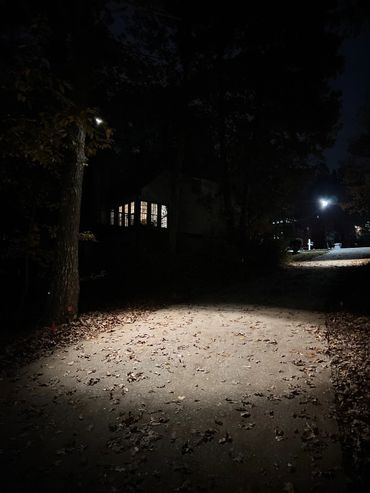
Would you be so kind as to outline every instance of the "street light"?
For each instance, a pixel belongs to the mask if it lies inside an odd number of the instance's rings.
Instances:
[[[101,125],[103,122],[103,120],[101,118],[97,117],[95,117],[95,121],[97,125]]]
[[[321,198],[319,201],[320,201],[321,208],[324,209],[329,205],[330,205],[331,201],[328,199]]]
[[[323,223],[324,227],[324,236],[328,250],[330,248],[329,245],[328,239],[327,224],[327,219],[324,214],[324,219]],[[320,198],[319,200],[321,207],[321,209],[325,209],[331,204],[331,200],[326,198]]]

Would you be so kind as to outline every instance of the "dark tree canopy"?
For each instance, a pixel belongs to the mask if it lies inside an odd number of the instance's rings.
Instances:
[[[271,3],[266,1],[241,7],[238,2],[124,1],[30,2],[14,0],[2,18],[1,55],[1,97],[3,116],[0,120],[2,170],[9,183],[4,188],[4,196],[11,196],[12,186],[21,189],[16,208],[22,216],[22,233],[44,224],[45,247],[52,266],[44,272],[50,281],[49,320],[61,321],[77,315],[79,293],[78,248],[84,168],[89,162],[99,180],[105,183],[106,202],[124,188],[129,189],[141,173],[153,177],[165,168],[171,175],[171,197],[169,225],[169,245],[172,261],[176,259],[177,222],[184,176],[197,176],[211,179],[220,185],[229,238],[242,252],[247,242],[267,233],[273,217],[279,212],[291,209],[303,182],[310,173],[310,161],[332,143],[337,130],[340,106],[339,95],[329,85],[342,69],[342,59],[339,53],[343,30],[342,14],[336,2],[325,2],[314,7],[300,2]],[[32,176],[34,191],[43,187],[44,192],[34,197],[25,176]],[[32,250],[23,247],[19,250],[26,259]],[[20,236],[10,226],[9,233],[14,239]],[[24,169],[24,176],[17,176],[13,169]],[[101,126],[96,124],[96,116],[105,120]],[[22,203],[32,204],[32,215]]]
[[[367,221],[370,215],[370,127],[369,110],[368,106],[363,108],[360,116],[361,132],[359,136],[351,141],[348,149],[349,157],[347,161],[342,164],[340,171],[343,181],[347,188],[348,192],[348,197],[346,205],[351,212],[360,214]]]

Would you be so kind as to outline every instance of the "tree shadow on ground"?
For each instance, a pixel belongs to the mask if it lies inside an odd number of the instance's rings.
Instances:
[[[219,302],[249,304],[326,312],[345,311],[358,314],[370,314],[370,297],[368,287],[370,276],[370,265],[335,267],[324,267],[310,266],[308,261],[306,266],[294,266],[294,264],[263,272],[245,268],[232,272],[219,274],[200,270],[172,276],[165,272],[162,276],[139,276],[135,278],[116,276],[82,286],[81,306],[83,311],[95,309],[108,310],[115,308],[122,308],[138,303],[156,305],[168,305],[174,303],[215,303]]]
[[[226,301],[294,309],[299,309],[326,312],[332,312],[344,310],[349,313],[370,314],[370,296],[368,288],[370,277],[370,265],[363,266],[326,268],[322,267],[288,267],[280,269],[271,274],[258,277],[252,280],[238,283],[215,296],[211,295],[207,297],[209,301],[219,299]]]
[[[63,393],[57,387],[51,388],[45,385],[36,392],[21,391],[15,400],[2,405],[2,413],[7,414],[2,447],[5,468],[2,479],[4,492],[38,491],[43,492],[87,491],[96,492],[173,492],[177,491],[200,492],[208,491],[221,492],[282,492],[292,480],[299,491],[338,491],[341,479],[327,465],[341,461],[330,444],[336,442],[337,436],[329,436],[327,428],[321,428],[320,387],[288,399],[278,396],[273,400],[271,390],[260,388],[256,395],[234,395],[231,389],[227,397],[208,390],[208,399],[204,401],[184,402],[169,397],[163,389],[151,399],[138,393],[132,398],[124,397],[115,389],[113,399],[109,400],[105,389],[84,390],[71,388]],[[312,407],[308,416],[305,403],[311,399],[319,403]],[[243,417],[239,407],[245,407],[249,418]]]

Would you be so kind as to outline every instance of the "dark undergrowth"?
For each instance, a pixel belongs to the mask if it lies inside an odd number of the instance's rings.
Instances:
[[[332,376],[336,399],[336,409],[344,459],[344,467],[350,479],[349,492],[367,492],[370,479],[370,396],[369,388],[370,376],[370,317],[342,312],[327,316],[326,332],[331,360]]]

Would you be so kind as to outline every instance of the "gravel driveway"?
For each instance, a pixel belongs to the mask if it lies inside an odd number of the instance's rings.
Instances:
[[[342,266],[369,255],[370,251],[354,252],[333,251],[313,261],[294,265],[273,277],[262,278],[246,287],[238,286],[209,302],[187,305],[174,305],[131,317],[129,313],[101,316],[96,319],[84,318],[85,328],[80,337],[47,351],[32,362],[15,369],[10,361],[0,381],[1,460],[4,466],[2,491],[17,492],[35,491],[148,492],[188,491],[193,492],[278,492],[345,491],[346,479],[341,471],[342,459],[334,410],[334,398],[326,339],[322,337],[325,312],[323,301],[339,270],[320,268],[326,266]],[[89,324],[99,328],[89,334]]]
[[[210,491],[221,492],[298,491],[343,491],[343,478],[340,470],[341,456],[333,410],[333,395],[325,340],[321,338],[318,328],[323,321],[322,315],[304,310],[281,309],[239,304],[216,303],[203,305],[173,306],[153,312],[131,324],[121,325],[71,346],[58,349],[1,380],[2,455],[9,491],[80,491]]]

